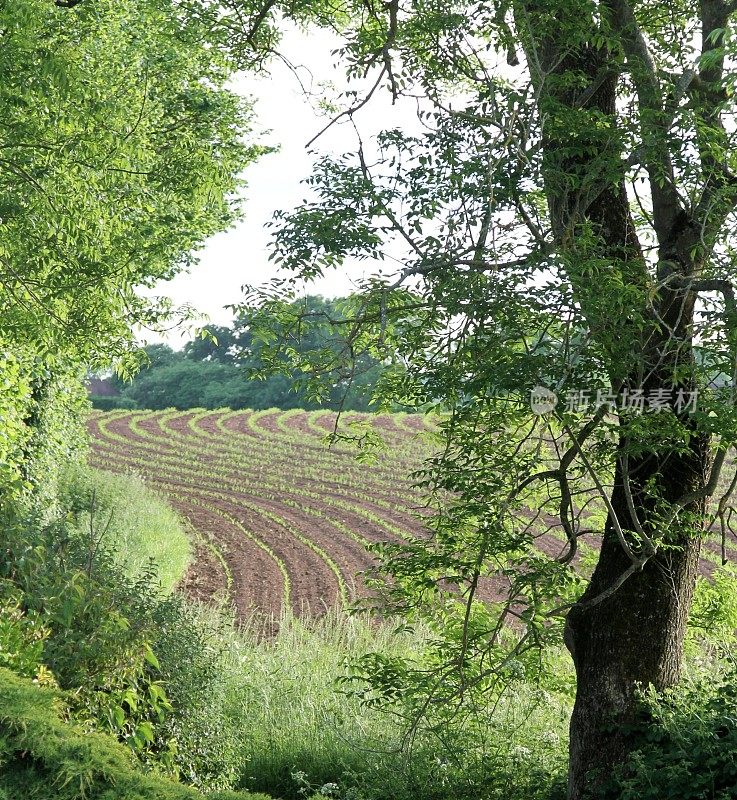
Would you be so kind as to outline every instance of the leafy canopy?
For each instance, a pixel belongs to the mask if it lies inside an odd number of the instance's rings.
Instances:
[[[84,2],[54,5],[46,0],[8,0],[0,5],[0,280],[0,498],[25,491],[52,498],[55,466],[69,459],[80,441],[82,401],[79,381],[85,367],[107,365],[117,358],[124,369],[134,324],[154,324],[172,313],[167,303],[142,299],[136,291],[187,267],[204,239],[235,220],[242,171],[262,150],[248,141],[250,106],[223,86],[236,66],[217,30],[211,30],[209,4],[190,3],[187,9],[170,0]]]
[[[240,138],[248,128],[248,108],[241,99],[221,88],[229,73],[229,62],[220,50],[207,46],[207,31],[194,17],[190,20],[168,1],[81,3],[69,11],[40,0],[9,0],[0,10],[3,49],[0,57],[3,165],[0,241],[0,278],[3,287],[0,311],[0,335],[32,346],[42,357],[102,360],[130,337],[129,324],[152,313],[133,291],[136,286],[149,286],[185,267],[204,238],[228,225],[235,216],[234,194],[240,183],[239,173],[259,152]]]
[[[319,159],[309,183],[313,199],[277,217],[273,256],[285,272],[281,282],[251,294],[246,305],[261,309],[262,334],[276,360],[286,359],[306,375],[320,374],[320,350],[310,364],[289,342],[308,335],[313,320],[293,304],[299,285],[358,259],[371,275],[336,324],[349,332],[346,369],[363,353],[407,368],[379,386],[386,404],[435,408],[440,414],[438,453],[418,479],[428,488],[436,510],[432,538],[383,548],[385,574],[376,584],[391,609],[427,618],[437,634],[435,657],[419,671],[395,664],[370,664],[365,673],[393,698],[403,685],[418,709],[450,709],[441,700],[460,700],[504,687],[516,673],[539,668],[538,646],[561,641],[564,617],[586,586],[606,526],[622,553],[620,574],[586,602],[600,604],[655,557],[663,559],[705,526],[693,504],[714,493],[727,453],[737,441],[737,420],[732,389],[737,354],[733,287],[737,158],[734,146],[734,5],[718,2],[702,4],[577,0],[555,3],[366,3],[343,32],[342,63],[347,76],[368,81],[369,90],[348,90],[336,122],[360,128],[363,108],[378,91],[418,108],[419,133],[393,127],[374,137],[357,137],[354,151]],[[690,494],[676,494],[673,481],[656,470],[646,483],[633,482],[628,464],[689,458],[712,441],[716,464]],[[616,469],[640,510],[619,527],[610,500]],[[556,392],[559,402],[553,414],[534,415],[530,406],[531,391],[540,385]],[[732,484],[707,516],[726,525]],[[678,394],[698,393],[697,410],[687,414],[675,405]],[[646,404],[621,408],[621,399],[640,395]],[[665,389],[659,409],[651,394]],[[503,633],[512,620],[518,635]]]

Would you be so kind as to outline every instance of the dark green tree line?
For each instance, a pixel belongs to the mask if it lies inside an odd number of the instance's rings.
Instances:
[[[311,296],[296,302],[293,307],[322,319],[322,324],[313,328],[309,337],[294,340],[294,353],[302,353],[307,361],[319,347],[323,349],[320,390],[316,395],[307,381],[300,382],[300,374],[288,360],[282,359],[283,374],[268,374],[263,357],[265,343],[254,336],[250,318],[246,315],[238,316],[231,326],[208,326],[205,334],[186,343],[179,353],[165,345],[152,345],[145,348],[146,363],[130,382],[117,379],[120,396],[115,398],[93,398],[93,403],[99,408],[130,407],[153,409],[178,408],[289,409],[296,408],[365,411],[370,408],[376,382],[388,368],[366,354],[350,373],[344,372],[341,352],[345,344],[343,336],[331,327],[328,320],[338,316],[340,302]],[[327,378],[327,389],[321,382]],[[268,366],[274,368],[280,365],[272,363]]]

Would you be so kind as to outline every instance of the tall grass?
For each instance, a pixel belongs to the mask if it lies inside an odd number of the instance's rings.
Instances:
[[[76,526],[85,534],[100,541],[115,557],[129,576],[137,577],[154,561],[164,594],[170,592],[183,576],[191,557],[191,545],[181,519],[166,501],[134,474],[116,474],[88,467],[70,467],[63,476],[60,493],[60,504],[74,514]]]
[[[234,788],[263,792],[285,800],[324,797],[352,800],[550,800],[559,796],[564,773],[570,696],[566,691],[547,691],[520,680],[495,708],[479,707],[445,730],[418,729],[408,738],[408,722],[400,714],[366,705],[341,682],[351,662],[370,652],[421,660],[429,634],[422,630],[397,630],[389,624],[333,610],[318,618],[299,618],[285,612],[275,625],[264,626],[256,618],[237,627],[228,611],[188,603],[175,595],[144,603],[157,622],[152,645],[161,667],[157,672],[175,708],[157,728],[157,746],[177,741],[176,763],[182,779],[206,791]],[[180,580],[190,555],[186,534],[176,514],[138,478],[93,470],[69,473],[61,500],[81,534],[100,537],[119,565],[131,576],[146,570],[152,558],[156,562],[163,587],[168,591]],[[568,685],[567,660],[559,659],[560,685]]]
[[[236,786],[286,799],[323,796],[353,800],[458,800],[462,798],[520,800],[558,797],[565,769],[567,726],[571,702],[564,694],[552,694],[524,685],[504,699],[491,714],[489,709],[479,710],[479,718],[437,735],[421,729],[408,747],[406,720],[360,703],[357,697],[344,691],[339,679],[346,674],[346,663],[370,651],[420,657],[427,633],[399,631],[333,610],[320,619],[300,620],[286,613],[279,622],[278,633],[265,639],[257,622],[240,628],[218,625],[213,611],[200,611],[211,630],[221,630],[223,650],[219,677],[228,687],[220,694],[239,733],[240,776]]]

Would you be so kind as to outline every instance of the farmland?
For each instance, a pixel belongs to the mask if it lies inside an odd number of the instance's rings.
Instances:
[[[347,603],[364,589],[361,574],[373,561],[366,546],[381,541],[397,541],[422,532],[422,497],[412,486],[411,476],[429,450],[427,424],[421,416],[387,415],[374,419],[387,445],[373,464],[358,463],[353,450],[339,444],[328,449],[324,440],[335,424],[334,413],[271,410],[260,412],[115,412],[93,415],[88,423],[92,438],[92,464],[116,472],[135,471],[166,496],[188,523],[195,542],[195,557],[184,582],[187,593],[201,600],[224,599],[232,602],[242,619],[256,611],[275,616],[288,607],[296,613],[320,613],[328,607]]]
[[[372,464],[356,461],[355,450],[341,443],[328,448],[324,438],[336,425],[332,412],[272,411],[122,411],[94,414],[89,421],[92,444],[91,463],[114,472],[135,472],[160,491],[187,522],[194,544],[194,558],[183,582],[187,594],[202,601],[224,600],[232,604],[242,620],[256,612],[270,619],[289,609],[298,615],[323,613],[327,608],[345,605],[366,591],[362,573],[375,562],[366,546],[384,541],[393,542],[424,534],[422,494],[413,486],[412,475],[431,451],[430,422],[418,415],[348,415],[346,422],[371,420],[387,444]],[[551,517],[535,533],[535,547],[554,559],[564,551],[565,536]],[[708,575],[719,560],[719,542],[712,536],[701,553],[700,572]],[[593,544],[581,541],[576,564],[584,570]],[[488,579],[482,582],[481,595],[490,598],[494,590]]]

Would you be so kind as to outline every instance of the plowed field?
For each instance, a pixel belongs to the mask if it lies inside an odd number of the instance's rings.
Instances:
[[[398,540],[422,532],[422,497],[412,488],[410,476],[428,453],[425,422],[420,416],[386,415],[374,419],[388,445],[372,465],[357,462],[354,450],[338,445],[328,449],[323,437],[332,429],[336,416],[330,412],[272,411],[261,412],[188,411],[96,413],[90,419],[93,466],[117,472],[134,471],[164,494],[190,525],[196,552],[184,584],[188,594],[203,600],[225,596],[243,617],[258,612],[277,616],[286,605],[299,614],[319,613],[332,605],[347,602],[363,589],[362,572],[373,563],[365,545],[373,542]]]
[[[397,541],[423,533],[423,497],[412,485],[412,475],[430,452],[425,419],[421,416],[387,415],[370,418],[388,443],[374,465],[357,462],[354,450],[340,445],[327,449],[325,435],[334,428],[335,415],[329,412],[273,411],[186,411],[94,413],[89,420],[93,466],[117,472],[134,471],[165,495],[190,526],[196,553],[183,584],[189,595],[202,600],[226,599],[243,618],[256,613],[275,618],[286,607],[298,614],[319,614],[329,607],[347,602],[365,590],[362,574],[374,561],[365,546],[382,541]],[[565,538],[558,521],[529,513],[536,521],[535,548],[555,559],[565,550]],[[709,574],[720,560],[720,540],[714,535],[706,540],[700,561],[700,573]],[[498,594],[499,584],[483,578],[477,596],[489,598]],[[598,545],[598,538],[580,542],[579,553]],[[730,535],[727,553],[734,559],[734,541]]]

